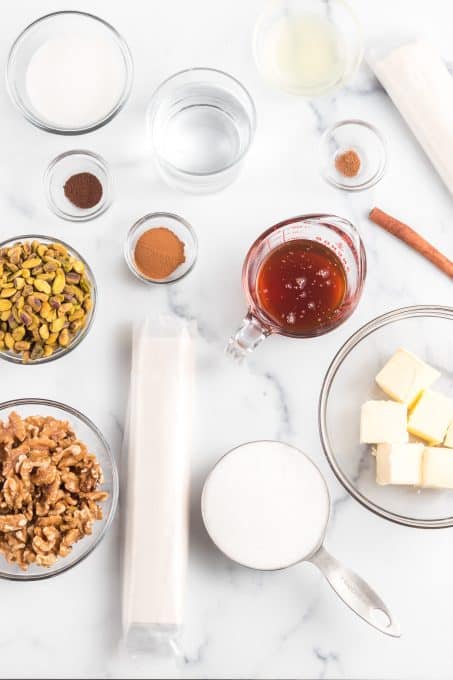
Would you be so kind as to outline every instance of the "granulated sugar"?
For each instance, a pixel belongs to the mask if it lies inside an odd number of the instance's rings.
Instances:
[[[114,109],[121,97],[124,90],[126,77],[126,67],[121,51],[112,38],[96,35],[85,34],[81,32],[52,38],[43,43],[31,57],[26,73],[26,88],[31,105],[39,117],[59,128],[79,128],[88,127],[102,120]]]

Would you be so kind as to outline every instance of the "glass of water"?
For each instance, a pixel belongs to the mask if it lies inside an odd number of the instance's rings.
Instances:
[[[163,82],[154,93],[147,112],[149,136],[159,170],[169,184],[185,191],[196,193],[215,192],[225,187],[235,179],[253,139],[256,122],[256,115],[254,103],[246,88],[235,78],[221,71],[207,68],[194,68],[179,72]]]

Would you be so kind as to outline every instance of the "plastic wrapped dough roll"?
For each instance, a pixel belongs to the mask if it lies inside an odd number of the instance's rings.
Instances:
[[[189,451],[190,453],[194,364],[195,326],[175,317],[163,317],[155,321],[147,320],[134,329],[128,423],[126,435],[127,463],[127,487],[124,514],[123,592],[122,613],[124,638],[129,649],[137,651],[176,651],[176,644],[183,620],[188,543]]]
[[[436,48],[428,40],[416,40],[401,45],[383,55],[370,54],[368,60],[376,75],[428,156],[448,189],[453,195],[453,79]]]

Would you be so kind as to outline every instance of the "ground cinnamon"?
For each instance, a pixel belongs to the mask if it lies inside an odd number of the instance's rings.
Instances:
[[[361,161],[360,157],[356,151],[352,149],[351,149],[339,154],[335,158],[335,166],[338,172],[340,172],[343,176],[351,178],[357,176],[360,170],[361,165]]]
[[[141,235],[136,244],[134,252],[134,258],[137,268],[145,277],[150,279],[161,280],[170,276],[179,266],[185,262],[185,245],[174,232],[165,227],[156,227],[148,230]]]
[[[420,254],[431,262],[443,272],[451,278],[453,278],[453,261],[450,260],[409,226],[377,208],[373,208],[369,215],[370,220],[387,231],[406,243]]]

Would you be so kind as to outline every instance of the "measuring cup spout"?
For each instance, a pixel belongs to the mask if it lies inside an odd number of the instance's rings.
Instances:
[[[230,339],[225,350],[228,355],[240,362],[250,353],[255,350],[258,345],[269,335],[269,331],[261,323],[258,319],[249,312],[243,321],[240,327],[237,331]]]
[[[400,637],[401,633],[398,625],[394,620],[386,605],[364,580],[352,571],[345,567],[322,546],[318,551],[308,560],[318,567],[332,588],[343,601],[347,605],[359,616],[369,624],[381,632],[393,637]]]

